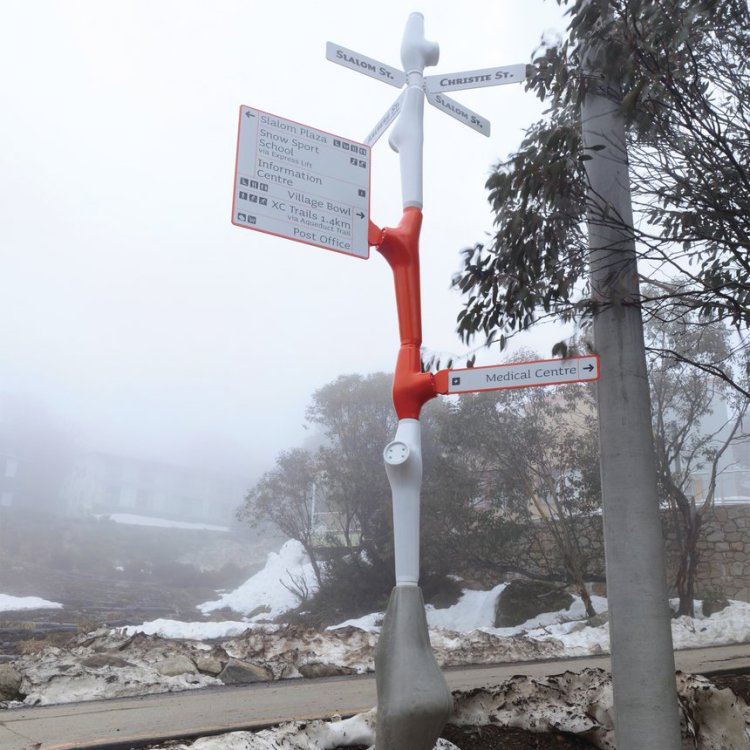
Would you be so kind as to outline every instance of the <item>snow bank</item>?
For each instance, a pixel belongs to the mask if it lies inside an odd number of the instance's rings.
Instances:
[[[679,649],[724,644],[741,643],[750,641],[750,604],[737,601],[731,601],[729,606],[707,618],[701,614],[697,614],[695,618],[684,616],[673,620],[672,627],[674,647]]]
[[[502,582],[489,591],[465,590],[455,605],[440,610],[429,604],[426,611],[432,642],[438,648],[454,648],[468,657],[478,653],[481,644],[507,644],[501,649],[504,659],[519,660],[534,657],[530,641],[540,644],[538,651],[553,656],[586,656],[609,652],[609,625],[591,626],[586,619],[582,601],[578,596],[567,610],[544,613],[514,628],[493,628],[497,598],[507,584]],[[129,632],[155,633],[167,638],[209,639],[236,636],[248,627],[277,618],[299,605],[299,598],[287,588],[302,582],[311,593],[317,590],[312,568],[301,544],[288,540],[279,552],[270,554],[264,568],[235,590],[224,594],[218,600],[204,603],[197,608],[206,614],[226,607],[247,616],[244,620],[221,623],[183,623],[161,620],[129,628]],[[702,615],[698,604],[696,618],[682,617],[672,621],[673,637],[676,649],[750,642],[750,604],[732,601],[726,609],[707,618]],[[379,632],[384,613],[375,612],[362,617],[348,620],[326,629],[332,631],[344,628],[354,628],[375,634]],[[607,614],[607,599],[593,595],[592,602],[598,613]],[[360,670],[368,666],[346,664]],[[333,650],[338,653],[338,642]]]
[[[533,732],[559,731],[584,738],[601,750],[615,750],[611,679],[606,672],[596,669],[586,669],[578,673],[569,672],[543,678],[516,676],[494,687],[454,692],[454,709],[448,723],[460,726],[479,727],[490,725],[519,727]],[[703,750],[746,750],[750,737],[748,730],[748,707],[728,690],[720,690],[703,677],[679,674],[677,684],[679,697],[682,733],[685,745]],[[171,750],[326,750],[355,745],[372,746],[375,740],[376,713],[375,709],[343,721],[321,721],[289,723],[255,733],[239,732],[201,739],[192,744],[170,745]],[[435,750],[457,750],[455,745],[441,738],[435,746]]]
[[[59,609],[63,607],[62,604],[53,602],[37,597],[32,596],[24,597],[18,597],[5,594],[0,594],[0,612],[40,609]]]
[[[167,746],[172,750],[331,750],[339,747],[360,746],[373,746],[375,741],[375,731],[376,711],[374,710],[343,720],[288,723],[278,727],[257,732],[238,732],[200,739],[190,745],[180,744]],[[435,746],[435,750],[460,750],[454,744],[444,739],[440,739]]]
[[[495,608],[497,598],[508,583],[501,583],[489,591],[464,590],[458,602],[449,608],[437,609],[431,605],[426,606],[426,614],[429,628],[440,629],[464,632],[480,628],[493,626],[495,618]]]
[[[301,544],[293,539],[286,542],[278,553],[270,553],[264,568],[235,590],[224,594],[217,600],[198,605],[198,609],[205,614],[226,608],[248,616],[248,622],[268,621],[298,606],[301,598],[293,592],[301,587],[311,594],[318,589],[312,566]]]
[[[201,641],[235,637],[241,635],[249,626],[248,621],[192,622],[187,622],[165,619],[159,619],[136,626],[127,626],[119,630],[128,635],[133,635],[137,633],[142,633],[146,635],[154,635],[170,639],[181,639]]]

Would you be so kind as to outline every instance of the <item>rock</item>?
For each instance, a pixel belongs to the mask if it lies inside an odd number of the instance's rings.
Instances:
[[[256,617],[259,617],[260,615],[269,614],[272,612],[271,608],[266,605],[259,605],[245,615],[245,619],[249,621]]]
[[[596,615],[587,619],[587,625],[591,627],[599,627],[603,625],[608,623],[609,618],[608,616],[609,612],[601,612]]]
[[[162,675],[167,677],[183,675],[187,673],[192,674],[196,672],[196,666],[191,659],[186,656],[179,654],[168,657],[156,664],[157,671]]]
[[[105,653],[98,654],[95,654],[84,659],[83,659],[81,663],[83,667],[94,669],[106,667],[112,667],[119,668],[133,666],[132,663],[114,655]]]
[[[706,598],[702,600],[702,612],[705,617],[709,617],[713,614],[721,611],[729,605],[729,601],[723,598],[717,597],[710,598]]]
[[[22,676],[11,664],[0,664],[0,700],[21,700],[25,697],[20,691]]]
[[[580,632],[589,627],[600,627],[608,622],[608,613],[604,612],[596,615],[585,620],[583,620],[573,623],[569,628],[568,633],[573,633]]]
[[[212,653],[206,653],[196,656],[195,661],[195,666],[199,672],[213,676],[218,676],[224,668],[227,662],[226,660],[222,661]]]
[[[249,684],[262,681],[270,681],[274,678],[271,670],[265,667],[236,659],[230,657],[229,661],[221,672],[217,677],[225,684]]]
[[[297,669],[302,676],[306,678],[311,678],[341,676],[355,674],[357,670],[347,667],[333,664],[318,662],[312,662],[302,665],[298,665]]]
[[[562,591],[555,585],[544,582],[519,579],[510,582],[500,594],[496,603],[495,627],[513,627],[521,624],[545,612],[553,612],[566,609],[573,603],[574,599],[569,593]]]

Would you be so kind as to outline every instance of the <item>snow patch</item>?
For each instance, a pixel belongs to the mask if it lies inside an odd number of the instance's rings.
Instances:
[[[110,514],[97,516],[100,519],[110,520],[116,523],[129,525],[133,525],[190,530],[202,530],[222,532],[228,532],[230,527],[197,522],[186,522],[154,517],[123,513],[114,513]]]
[[[245,621],[197,622],[186,622],[167,619],[158,619],[141,625],[127,626],[119,630],[127,635],[133,635],[137,633],[142,633],[146,635],[157,635],[163,638],[193,640],[210,640],[240,636],[250,625]]]
[[[0,594],[0,612],[11,611],[17,611],[39,609],[59,609],[63,607],[63,604],[52,602],[35,596],[21,597],[13,596],[5,594]]]
[[[293,591],[301,587],[311,594],[318,589],[312,566],[302,546],[298,541],[291,540],[286,542],[278,553],[270,553],[264,568],[235,590],[224,594],[217,600],[198,605],[198,609],[205,614],[226,608],[248,616],[248,622],[269,621],[300,605],[300,597]]]

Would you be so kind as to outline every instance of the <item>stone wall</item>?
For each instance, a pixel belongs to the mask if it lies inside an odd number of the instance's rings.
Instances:
[[[698,544],[700,555],[696,584],[698,596],[711,595],[718,592],[729,598],[750,602],[750,505],[725,505],[714,508]]]
[[[700,556],[696,579],[696,598],[720,596],[750,602],[750,505],[725,505],[716,507],[708,515],[698,545]],[[586,558],[588,578],[594,581],[604,579],[604,560],[601,516],[595,516],[580,520],[578,531],[579,542]],[[533,572],[540,573],[557,565],[555,546],[549,533],[541,523],[530,536],[518,541],[524,552],[524,558]],[[670,531],[670,518],[665,515],[664,520],[668,586],[672,587],[680,555],[674,531]],[[598,593],[604,593],[603,587],[595,587]]]

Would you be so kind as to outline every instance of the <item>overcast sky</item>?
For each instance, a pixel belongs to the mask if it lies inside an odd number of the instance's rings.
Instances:
[[[249,475],[268,467],[277,453],[304,440],[304,410],[314,390],[342,374],[391,370],[399,347],[390,269],[375,252],[365,261],[233,226],[230,221],[239,105],[248,105],[355,140],[363,140],[398,95],[398,90],[325,60],[325,44],[329,40],[399,68],[401,36],[410,10],[424,12],[427,38],[440,44],[440,62],[426,75],[529,62],[543,35],[563,28],[559,7],[551,0],[433,0],[410,6],[394,0],[364,5],[338,0],[259,2],[255,0],[4,0],[0,17],[0,100],[0,391],[37,400],[66,423],[83,446],[172,461],[204,456],[208,466],[221,463]],[[424,342],[429,349],[459,353],[465,350],[453,332],[461,297],[448,288],[462,249],[492,230],[484,183],[492,165],[518,146],[523,131],[542,111],[538,102],[517,85],[453,92],[451,96],[491,120],[493,134],[487,139],[428,105],[425,117],[425,219],[421,241]],[[381,226],[397,224],[401,211],[398,159],[383,137],[373,150],[371,219]],[[552,337],[525,340],[547,357]],[[499,362],[499,353],[481,354],[480,363]]]

